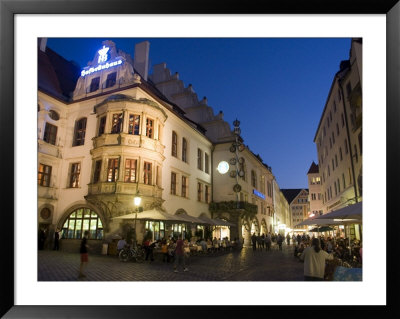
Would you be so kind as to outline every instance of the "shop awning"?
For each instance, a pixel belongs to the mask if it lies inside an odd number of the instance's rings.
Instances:
[[[213,219],[203,215],[198,218],[206,222],[207,224],[215,226],[235,226],[235,225],[227,221],[220,219],[217,218]]]
[[[204,225],[208,224],[208,223],[201,219],[196,217],[185,214],[177,214],[179,215],[175,215],[187,222],[196,224],[200,224]]]
[[[346,219],[344,220],[328,219],[310,218],[294,226],[309,226],[313,225],[320,226],[339,225],[345,225],[353,223],[359,223],[359,221],[355,219]]]
[[[328,213],[321,216],[316,217],[320,220],[327,219],[340,220],[344,221],[345,220],[355,220],[357,221],[352,223],[361,223],[362,219],[362,202],[358,202],[360,203],[353,204],[345,207]]]

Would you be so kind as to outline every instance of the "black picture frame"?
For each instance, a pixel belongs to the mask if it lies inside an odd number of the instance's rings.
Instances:
[[[393,317],[400,312],[396,304],[395,288],[400,279],[394,274],[395,259],[398,254],[394,246],[397,241],[394,237],[395,217],[394,193],[397,188],[395,183],[398,179],[399,148],[398,146],[399,126],[400,84],[399,77],[400,5],[397,0],[386,1],[380,0],[326,0],[322,1],[302,0],[247,1],[245,2],[197,0],[188,1],[136,0],[127,1],[121,0],[85,0],[79,1],[58,0],[48,1],[0,0],[0,60],[1,66],[0,77],[0,112],[1,150],[7,152],[7,156],[0,157],[3,179],[1,197],[3,198],[2,217],[2,268],[0,284],[1,293],[0,298],[1,305],[0,314],[6,318],[147,318],[189,316],[194,318],[201,317],[220,317],[229,314],[237,316],[256,315],[260,312],[272,316],[282,316],[282,308],[273,306],[266,309],[261,306],[157,306],[29,306],[15,305],[14,270],[14,204],[13,200],[5,200],[14,198],[14,142],[14,120],[14,24],[15,14],[117,14],[121,13],[132,14],[301,14],[386,14],[387,24],[387,102],[386,110],[387,138],[387,171],[381,174],[387,173],[387,196],[386,200],[387,218],[387,306],[337,306],[301,307],[297,306],[285,307],[284,316],[313,315],[314,311],[325,316],[355,317],[365,313],[387,317]],[[382,234],[377,233],[376,240],[383,241]],[[240,294],[248,293],[242,290]]]

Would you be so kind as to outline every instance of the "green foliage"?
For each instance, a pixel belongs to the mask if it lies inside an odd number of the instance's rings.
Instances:
[[[233,212],[237,211],[238,207],[241,211],[241,217],[244,218],[253,218],[257,213],[257,205],[242,201],[239,202],[239,206],[236,201],[225,201],[221,202],[211,202],[209,205],[209,209],[212,213]]]

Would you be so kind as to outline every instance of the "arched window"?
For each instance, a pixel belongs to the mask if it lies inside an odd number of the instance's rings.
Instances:
[[[177,135],[175,131],[172,131],[172,151],[171,155],[175,157],[177,157]]]
[[[73,146],[75,146],[84,145],[85,139],[86,126],[87,118],[81,118],[81,119],[76,121],[75,124],[75,130],[74,135]]]
[[[103,239],[103,226],[102,222],[100,218],[94,211],[89,208],[85,207],[81,207],[73,211],[68,217],[64,223],[62,230],[61,238],[66,239],[81,239],[83,235],[84,231],[88,230],[90,233],[89,239]]]

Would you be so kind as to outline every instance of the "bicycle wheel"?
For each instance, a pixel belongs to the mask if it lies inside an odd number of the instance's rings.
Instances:
[[[135,255],[135,261],[139,263],[145,262],[144,261],[144,257],[145,258],[144,254],[140,252],[137,252]]]
[[[127,262],[129,259],[129,252],[125,250],[121,250],[120,255],[119,253],[119,257],[120,261]]]

